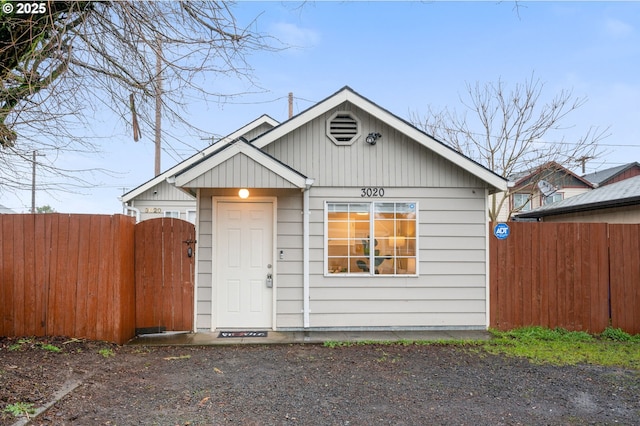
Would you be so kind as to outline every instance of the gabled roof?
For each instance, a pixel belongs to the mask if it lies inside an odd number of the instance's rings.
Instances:
[[[304,188],[312,183],[307,177],[263,151],[251,144],[245,139],[241,137],[226,144],[199,161],[189,166],[176,174],[175,179],[176,186],[181,187],[187,186],[190,182],[237,155],[243,155],[249,158],[276,175],[289,182],[295,187]]]
[[[634,162],[591,173],[583,176],[585,179],[597,185],[601,185],[632,168],[640,168],[640,163]]]
[[[410,138],[416,141],[430,150],[453,162],[463,169],[485,182],[491,186],[490,193],[506,191],[507,187],[505,179],[492,171],[441,142],[402,119],[357,93],[347,86],[346,86],[337,92],[320,102],[252,140],[251,143],[257,147],[262,148],[277,140],[283,136],[338,106],[345,102],[349,102],[375,117],[381,121],[403,133]]]
[[[278,125],[278,121],[265,114],[263,115],[223,138],[185,160],[139,186],[119,197],[122,202],[127,202],[183,170],[193,164],[201,160],[213,152],[217,151],[222,146],[238,138],[256,128],[264,124],[268,124],[274,127]]]
[[[632,178],[627,179],[608,185],[603,186],[595,189],[575,196],[522,213],[515,215],[518,219],[523,218],[537,218],[554,215],[616,207],[620,207],[632,205],[640,205],[640,175]]]
[[[583,185],[588,188],[594,188],[593,184],[584,178],[577,175],[568,169],[556,162],[552,161],[530,170],[512,175],[511,179],[514,183],[512,192],[532,184],[535,184],[541,180],[546,180],[550,183],[555,186],[567,187],[572,186]]]

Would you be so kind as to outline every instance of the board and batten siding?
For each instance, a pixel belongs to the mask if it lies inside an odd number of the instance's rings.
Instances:
[[[302,194],[300,189],[285,190],[251,189],[251,197],[277,197],[277,228],[276,241],[277,253],[273,253],[276,266],[275,284],[277,293],[276,315],[276,327],[303,328],[302,309]],[[199,233],[197,246],[198,254],[198,262],[196,298],[196,330],[210,330],[212,326],[213,281],[214,263],[212,257],[215,226],[213,222],[213,197],[237,197],[237,189],[200,189],[200,201],[198,221]],[[283,250],[283,259],[279,259],[279,250]]]
[[[485,183],[448,160],[434,153],[397,130],[349,103],[346,103],[335,109],[331,110],[263,148],[263,150],[306,176],[315,179],[314,187],[374,186],[415,187],[485,187]],[[361,128],[360,136],[352,145],[340,146],[333,143],[326,135],[326,121],[337,111],[350,111],[359,119]],[[365,143],[366,135],[371,132],[379,132],[383,135],[374,146]]]
[[[409,188],[385,187],[385,198],[361,199],[359,188],[313,188],[310,193],[310,255],[310,328],[348,327],[422,327],[445,328],[476,327],[482,330],[486,324],[486,217],[485,190],[481,188]],[[419,237],[419,276],[399,277],[379,276],[365,277],[325,276],[324,252],[325,226],[325,204],[327,202],[396,201],[414,201],[418,203]]]
[[[282,177],[250,158],[244,154],[240,153],[227,160],[189,182],[184,185],[184,187],[195,188],[236,188],[240,187],[253,188],[296,188],[296,186]]]

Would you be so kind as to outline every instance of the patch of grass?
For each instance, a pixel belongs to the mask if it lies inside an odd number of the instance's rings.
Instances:
[[[12,344],[7,348],[11,351],[15,351],[22,350],[26,344],[27,345],[28,345],[33,343],[33,339],[29,338],[21,338],[23,339],[19,339],[17,343]]]
[[[98,351],[98,354],[105,358],[114,357],[115,355],[114,351],[112,349],[108,348],[103,348]]]
[[[35,409],[33,408],[34,404],[30,403],[20,402],[15,403],[7,405],[4,410],[6,412],[11,414],[15,417],[21,417],[25,416],[28,420],[30,418],[29,416],[35,413]]]
[[[581,363],[609,366],[616,366],[633,369],[640,370],[640,335],[632,336],[619,329],[608,328],[598,336],[583,332],[570,331],[560,328],[551,329],[542,327],[525,327],[508,331],[489,330],[494,338],[490,340],[441,340],[411,341],[407,340],[397,341],[368,341],[352,342],[330,341],[325,342],[323,346],[331,348],[365,345],[416,345],[455,346],[481,354],[485,353],[524,357],[535,363],[541,364],[548,363],[556,365],[573,365]]]
[[[61,352],[62,350],[62,349],[54,345],[50,344],[42,344],[41,347],[44,350],[51,352]]]
[[[494,354],[503,354],[524,357],[535,363],[550,363],[556,365],[574,365],[580,363],[594,364],[605,366],[617,366],[634,369],[640,369],[640,340],[630,336],[628,340],[624,340],[618,331],[607,331],[599,336],[595,336],[584,332],[573,332],[558,328],[554,329],[546,329],[542,327],[526,327],[505,332],[492,330],[493,339],[482,344],[485,350]]]

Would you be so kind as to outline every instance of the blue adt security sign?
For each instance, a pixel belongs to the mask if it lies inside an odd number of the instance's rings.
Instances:
[[[509,236],[510,232],[510,230],[509,226],[505,223],[498,223],[494,228],[494,234],[496,238],[501,239],[505,239]]]

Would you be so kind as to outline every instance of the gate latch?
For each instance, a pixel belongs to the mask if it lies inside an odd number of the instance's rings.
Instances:
[[[193,244],[195,245],[197,242],[196,240],[188,239],[186,240],[184,240],[183,243],[187,244],[187,255],[190,259],[193,255],[193,247],[190,246]]]

